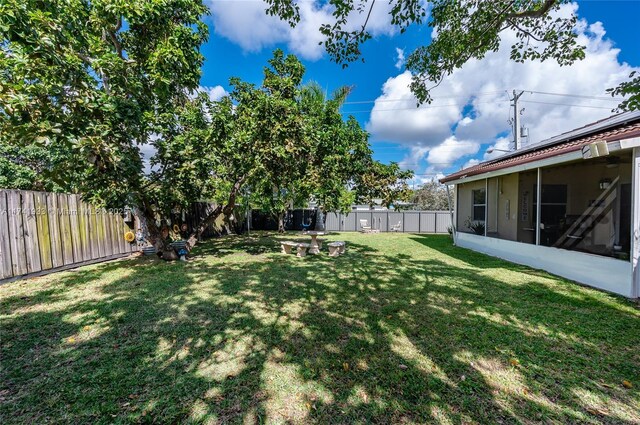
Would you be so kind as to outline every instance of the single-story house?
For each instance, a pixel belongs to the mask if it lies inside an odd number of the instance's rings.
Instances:
[[[441,179],[441,183],[454,186],[455,206],[453,212],[454,240],[457,245],[556,274],[584,284],[633,298],[640,297],[640,111],[619,114],[453,173]]]

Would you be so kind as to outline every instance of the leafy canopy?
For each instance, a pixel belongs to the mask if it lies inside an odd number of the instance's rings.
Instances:
[[[389,0],[391,23],[404,32],[411,25],[427,25],[433,29],[434,37],[428,45],[420,46],[407,57],[406,67],[412,74],[411,89],[420,103],[433,101],[429,92],[447,76],[471,59],[480,59],[490,52],[499,50],[502,31],[513,30],[518,40],[511,48],[510,58],[517,62],[532,60],[554,60],[561,65],[568,65],[585,57],[585,46],[578,44],[575,26],[578,18],[574,15],[566,16],[552,13],[571,0],[436,0],[429,2],[429,12],[427,17],[426,3],[422,0]],[[332,22],[322,23],[319,30],[325,37],[323,43],[331,59],[344,67],[357,60],[362,60],[360,46],[372,37],[366,26],[373,8],[378,6],[375,0],[327,0],[333,8]],[[300,21],[299,0],[266,0],[269,6],[266,13],[277,16],[294,26]],[[629,95],[630,99],[620,104],[619,109],[638,109],[640,101],[640,81],[631,74],[630,81],[610,90],[611,95]],[[359,19],[363,24],[354,28],[348,20]]]
[[[105,0],[4,0],[0,5],[0,140],[4,146],[12,145],[24,160],[29,152],[43,151],[37,169],[43,173],[31,176],[35,187],[47,187],[46,181],[53,181],[61,190],[79,192],[96,203],[122,203],[132,191],[137,192],[142,188],[144,171],[140,146],[154,143],[152,132],[158,116],[183,103],[189,91],[197,88],[203,59],[199,47],[207,38],[207,26],[199,19],[209,11],[200,0],[147,0],[139,1]]]
[[[380,195],[386,183],[397,185],[399,180],[411,177],[411,172],[401,172],[396,165],[387,166],[373,160],[367,134],[353,117],[343,118],[340,109],[350,90],[347,86],[337,90],[327,100],[322,89],[315,83],[301,85],[305,69],[296,57],[276,50],[264,72],[263,84],[258,87],[235,78],[231,80],[233,89],[229,96],[217,102],[209,102],[204,115],[209,117],[210,134],[191,138],[196,143],[205,143],[204,154],[210,167],[207,171],[213,195],[218,203],[232,209],[239,195],[250,193],[252,204],[278,215],[289,207],[302,205],[313,198],[326,211],[348,211],[356,198],[367,199],[385,196],[396,199],[404,193],[396,192]],[[374,174],[385,178],[366,180],[361,176]]]
[[[419,209],[426,210],[449,210],[450,206],[449,203],[450,201],[445,186],[434,180],[427,182],[413,192],[413,202]]]

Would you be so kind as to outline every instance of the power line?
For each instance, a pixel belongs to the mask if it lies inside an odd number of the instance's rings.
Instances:
[[[548,105],[568,106],[575,107],[580,107],[596,109],[602,109],[611,110],[611,107],[606,107],[587,105],[571,104],[552,102],[544,102],[527,100],[523,100],[520,102],[527,103],[541,104]]]
[[[571,97],[587,99],[619,102],[624,100],[624,98],[595,96],[567,93],[549,92],[521,89],[518,91],[524,91],[528,93],[566,97]],[[354,104],[362,104],[384,102],[406,102],[408,101],[417,102],[417,99],[411,98],[401,98],[397,99],[379,99],[355,101],[348,101],[343,103],[343,105]],[[504,89],[499,91],[484,92],[468,95],[459,95],[437,96],[431,98],[433,99],[442,99],[465,98],[472,98],[496,94],[506,93]]]
[[[382,102],[409,102],[407,101],[417,102],[417,99],[413,98],[403,98],[401,99],[380,99],[357,101],[350,101],[342,103],[344,104],[362,104]],[[503,91],[494,91],[492,92],[484,92],[471,95],[473,96],[465,95],[458,95],[440,96],[432,97],[432,99],[446,99],[461,98],[478,97],[490,95],[503,93]]]
[[[341,113],[345,114],[379,112],[386,112],[408,110],[422,110],[435,108],[448,107],[458,107],[458,104],[446,104],[444,105],[427,105],[418,107],[406,108],[401,108],[379,109],[362,110],[354,111],[344,111]],[[496,100],[494,101],[473,102],[475,104],[498,103],[503,103],[508,101],[506,100]]]
[[[593,96],[585,95],[574,94],[564,93],[544,92],[540,91],[524,90],[525,92],[533,94],[537,94],[557,96],[566,97],[571,97],[596,100],[611,101],[619,102],[624,100],[624,98],[606,97]]]
[[[445,105],[430,105],[426,107],[406,108],[377,109],[350,111],[343,111],[342,114],[371,113],[400,111],[405,110],[421,110],[434,108],[460,106],[456,104],[447,104]],[[529,100],[521,100],[522,103],[528,103],[548,105],[566,106],[575,107],[580,107],[594,109],[612,110],[612,107],[597,106],[591,105],[573,104],[553,102],[545,102]],[[474,104],[501,103],[507,102],[507,100],[498,100],[494,101],[475,102]]]

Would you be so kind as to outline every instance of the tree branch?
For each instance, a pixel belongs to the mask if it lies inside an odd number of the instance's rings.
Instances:
[[[534,35],[529,31],[522,28],[516,23],[510,19],[507,19],[507,22],[518,30],[526,35],[526,36],[531,38],[537,41],[542,42],[543,40]]]
[[[361,33],[364,33],[365,30],[371,15],[373,7],[374,7],[375,3],[376,0],[372,0],[371,6],[370,7],[365,21],[362,27]]]
[[[538,18],[543,16],[549,12],[553,6],[557,4],[558,0],[545,0],[545,1],[541,8],[534,10],[527,10],[520,12],[513,12],[508,14],[506,18],[510,19],[534,18]]]
[[[121,44],[117,38],[116,33],[121,29],[122,25],[122,17],[120,16],[114,29],[113,30],[108,32],[108,34],[115,48],[118,55],[121,59],[124,59],[122,48]]]

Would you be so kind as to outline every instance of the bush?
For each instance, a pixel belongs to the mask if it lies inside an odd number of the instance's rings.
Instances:
[[[484,235],[485,233],[485,223],[482,221],[475,221],[471,220],[471,217],[467,217],[469,218],[465,221],[465,226],[476,234],[479,235]]]

